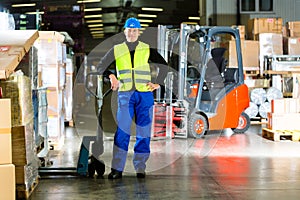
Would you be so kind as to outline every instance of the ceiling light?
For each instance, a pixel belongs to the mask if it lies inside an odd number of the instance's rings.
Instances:
[[[143,17],[156,18],[157,16],[157,15],[143,14],[138,14],[138,17]]]
[[[146,19],[140,19],[138,20],[142,23],[152,23],[153,21],[154,20]]]
[[[163,9],[161,8],[151,8],[143,7],[142,10],[147,11],[163,11]]]
[[[105,32],[103,31],[91,31],[91,34],[103,34]]]
[[[31,7],[36,6],[36,3],[29,3],[25,4],[12,4],[12,7]]]
[[[97,14],[99,15],[85,15],[84,18],[93,18],[102,17],[102,14]]]
[[[95,34],[93,35],[92,33],[92,37],[95,38],[103,38],[104,36],[104,34]]]
[[[86,23],[101,23],[103,21],[101,20],[86,20]]]
[[[148,27],[150,25],[148,24],[141,24],[142,27]]]
[[[101,2],[101,0],[78,0],[77,3],[88,3]]]
[[[86,8],[85,7],[84,12],[95,11],[102,11],[102,8]]]
[[[24,14],[42,14],[40,15],[44,14],[44,11],[39,11],[41,12],[37,11],[33,11],[35,12],[27,12]]]
[[[97,28],[91,28],[88,30],[93,31],[98,31],[103,30],[103,27],[99,27]]]
[[[89,29],[91,27],[103,27],[103,24],[92,24],[88,25]]]
[[[200,17],[188,17],[189,20],[200,20]]]

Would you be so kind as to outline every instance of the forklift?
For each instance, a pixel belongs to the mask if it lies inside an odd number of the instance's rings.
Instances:
[[[230,127],[234,133],[244,133],[250,127],[250,117],[244,112],[249,106],[250,98],[249,100],[248,88],[244,83],[244,75],[239,30],[237,27],[217,26],[201,26],[192,24],[182,23],[179,28],[167,26],[159,25],[158,30],[158,48],[161,54],[168,61],[170,70],[165,82],[166,91],[167,90],[174,95],[165,95],[166,97],[155,102],[155,106],[161,110],[168,111],[163,115],[159,112],[154,112],[154,131],[161,127],[161,120],[155,120],[165,116],[166,135],[170,135],[174,137],[184,137],[203,138],[210,130],[222,130]],[[174,81],[167,81],[171,78]],[[169,122],[171,118],[172,123]]]

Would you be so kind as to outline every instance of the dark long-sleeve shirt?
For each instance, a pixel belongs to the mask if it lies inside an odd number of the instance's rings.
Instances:
[[[150,48],[150,52],[149,61],[151,70],[151,74],[155,74],[154,70],[158,68],[159,73],[158,74],[156,78],[155,76],[152,80],[153,83],[157,83],[161,85],[162,87],[164,84],[164,80],[167,74],[168,69],[168,65],[167,63],[162,56],[158,53],[156,49],[154,49]],[[114,53],[114,47],[108,51],[100,61],[98,65],[98,72],[100,72],[106,78],[108,78],[110,74],[115,74],[116,76],[116,72],[115,68],[116,68]],[[132,64],[133,66],[133,60],[136,47],[138,43],[138,41],[134,42],[126,42],[130,52]],[[114,71],[112,68],[108,69],[109,65],[110,66],[114,64]]]

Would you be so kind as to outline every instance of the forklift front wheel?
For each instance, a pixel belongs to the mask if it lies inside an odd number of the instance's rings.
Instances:
[[[250,126],[250,119],[248,115],[246,113],[242,112],[239,118],[239,123],[237,127],[236,128],[232,128],[233,132],[236,133],[243,133],[247,131]]]
[[[198,138],[202,138],[206,133],[208,128],[208,124],[207,120],[203,115],[195,113],[193,113],[190,115],[189,122],[189,127],[188,125],[189,130],[188,130],[191,137]]]

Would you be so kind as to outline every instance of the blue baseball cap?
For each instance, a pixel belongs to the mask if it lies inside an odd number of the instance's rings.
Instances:
[[[128,18],[125,23],[124,28],[141,28],[141,26],[139,20],[135,18],[131,17],[132,18]]]

